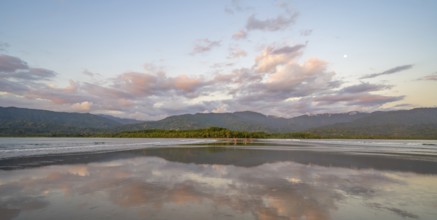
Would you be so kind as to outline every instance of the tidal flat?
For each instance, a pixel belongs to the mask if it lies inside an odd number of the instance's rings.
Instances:
[[[364,219],[435,219],[437,215],[437,141],[363,140],[258,140],[242,145],[222,144],[214,140],[194,139],[121,139],[87,138],[0,138],[0,219],[260,219],[305,219],[309,220]]]

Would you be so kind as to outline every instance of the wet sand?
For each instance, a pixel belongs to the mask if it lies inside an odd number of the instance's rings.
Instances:
[[[339,150],[322,151],[313,144],[298,146],[256,144],[240,146],[204,146],[200,145],[141,149],[112,152],[84,153],[0,159],[0,219],[321,219],[434,219],[437,214],[437,164],[435,156],[418,154],[373,154],[366,152]]]

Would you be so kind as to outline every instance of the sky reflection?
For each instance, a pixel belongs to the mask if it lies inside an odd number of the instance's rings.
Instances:
[[[309,220],[350,219],[359,215],[364,219],[433,219],[437,214],[437,177],[433,175],[426,175],[403,172],[380,171],[372,169],[355,169],[301,164],[290,161],[268,162],[249,167],[232,164],[216,164],[181,162],[170,161],[156,156],[139,157],[86,164],[58,165],[8,171],[0,171],[0,219],[120,219],[256,219],[260,220],[275,219],[305,219]]]

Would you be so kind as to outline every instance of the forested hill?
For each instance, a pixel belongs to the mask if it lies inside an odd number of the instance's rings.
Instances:
[[[278,133],[305,132],[307,137],[341,138],[418,138],[437,139],[437,108],[420,108],[408,110],[365,113],[355,112],[332,114],[304,115],[292,118],[281,118],[248,111],[231,113],[203,113],[172,116],[156,121],[141,122],[131,119],[122,119],[111,116],[99,115],[84,113],[71,113],[8,107],[0,107],[0,136],[29,136],[36,135],[40,136],[85,135],[95,135],[112,133],[159,130],[193,130],[214,127],[224,128],[232,131],[251,132]],[[281,137],[293,137],[293,135],[284,135]],[[154,136],[160,136],[155,131]]]
[[[267,116],[256,112],[244,111],[245,112],[225,113],[206,113],[188,114],[168,117],[164,119],[157,121],[146,122],[141,124],[126,126],[127,130],[144,130],[152,129],[175,130],[180,130],[201,129],[211,127],[220,127],[238,131],[261,132],[279,133],[290,132],[298,132],[313,128],[339,123],[350,122],[359,118],[364,117],[368,113],[356,113],[358,112],[335,114],[327,114],[313,115],[311,116],[305,115],[293,118],[284,118],[272,116]]]
[[[345,123],[339,123],[327,126],[323,126],[313,129],[308,130],[309,132],[326,137],[335,137],[340,138],[347,137],[366,138],[370,137],[377,138],[414,138],[437,139],[437,108],[416,108],[418,109],[383,112],[374,112],[356,120]]]
[[[166,130],[181,130],[202,129],[212,127],[219,127],[239,131],[257,131],[272,132],[291,131],[293,129],[287,119],[263,115],[259,113],[246,111],[247,112],[223,113],[207,113],[187,114],[167,117],[167,118],[157,121],[151,121],[136,125],[126,126],[129,130],[159,129]]]
[[[110,129],[122,125],[118,122],[104,117],[86,113],[77,113],[55,112],[51,111],[30,109],[11,107],[0,107],[0,135],[46,135],[50,136],[58,134],[75,134],[95,132],[104,129]]]
[[[119,124],[125,125],[130,124],[136,124],[144,122],[140,120],[131,119],[121,118],[109,115],[102,114],[98,114],[100,115],[96,115],[98,116],[109,119],[112,121],[114,121],[118,123]]]

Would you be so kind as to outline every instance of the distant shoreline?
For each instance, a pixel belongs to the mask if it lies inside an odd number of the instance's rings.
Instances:
[[[125,149],[122,144],[119,149],[100,149],[96,151],[64,152],[0,158],[0,170],[10,170],[44,166],[70,164],[79,164],[151,156],[160,157],[164,159],[177,162],[194,161],[199,164],[220,163],[213,160],[218,156],[222,157],[220,164],[236,163],[242,166],[256,166],[267,162],[290,161],[307,165],[314,165],[344,167],[352,167],[364,169],[374,169],[408,171],[427,174],[437,174],[435,156],[418,153],[411,153],[402,151],[402,147],[394,151],[389,150],[390,146],[368,142],[363,143],[359,142],[344,143],[332,142],[290,142],[254,140],[250,143],[237,143],[234,147],[232,142],[210,142],[188,143],[181,142],[169,145],[146,145],[140,148],[132,149]],[[233,161],[239,155],[246,160]],[[191,152],[182,156],[175,156],[182,152]],[[109,142],[110,146],[116,142]],[[365,146],[372,146],[375,148],[369,148]],[[96,143],[91,140],[90,144]],[[244,141],[242,138],[237,141]],[[99,141],[97,146],[101,145]]]
[[[417,136],[387,136],[379,135],[381,136],[371,135],[324,135],[308,132],[269,133],[265,132],[259,132],[237,131],[216,127],[209,127],[211,128],[188,130],[160,130],[156,129],[150,130],[141,130],[118,132],[89,132],[70,134],[61,133],[29,134],[1,134],[0,137],[14,137],[18,138],[31,137],[65,137],[96,138],[100,137],[107,138],[195,138],[220,139],[228,141],[243,142],[248,142],[252,139],[368,139],[415,140],[437,140],[437,137]]]

